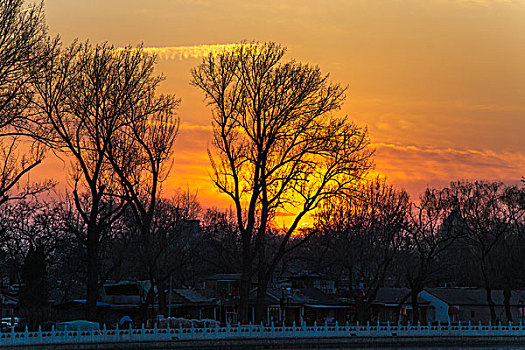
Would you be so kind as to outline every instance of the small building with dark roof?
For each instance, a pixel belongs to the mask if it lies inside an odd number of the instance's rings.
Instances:
[[[284,322],[289,325],[293,323],[300,324],[304,322],[309,325],[326,322],[332,323],[336,321],[342,324],[350,320],[353,307],[343,301],[335,295],[326,293],[319,289],[315,288],[284,288],[280,289],[270,289],[268,293],[279,303],[272,305],[267,313],[279,322]],[[276,316],[276,310],[278,315]]]
[[[218,307],[217,300],[206,296],[197,290],[188,288],[182,289],[173,289],[171,295],[171,299],[168,293],[168,306],[170,310],[170,316],[175,317],[181,317],[191,319],[211,319],[216,320]]]
[[[419,295],[428,300],[434,306],[435,314],[433,322],[457,322],[455,321],[478,323],[478,322],[487,323],[491,320],[490,309],[487,300],[486,290],[482,288],[426,288]],[[525,291],[511,291],[510,306],[513,321],[516,322],[524,321],[525,309]],[[504,296],[502,290],[492,290],[491,296],[494,303],[497,319],[502,322],[507,322],[504,304]]]

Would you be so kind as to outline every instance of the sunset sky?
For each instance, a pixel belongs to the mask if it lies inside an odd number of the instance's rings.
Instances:
[[[499,180],[516,184],[525,172],[525,0],[396,0],[329,0],[257,1],[215,0],[46,0],[46,14],[51,34],[60,34],[66,45],[76,38],[93,42],[107,41],[117,46],[142,43],[146,47],[159,48],[158,72],[167,76],[161,91],[174,93],[183,99],[180,110],[181,128],[176,147],[175,163],[171,177],[165,185],[166,193],[185,186],[199,191],[199,198],[205,206],[229,207],[229,202],[218,194],[209,181],[209,161],[205,151],[211,139],[210,111],[203,105],[201,92],[189,85],[191,68],[200,62],[199,54],[211,49],[205,45],[232,44],[242,40],[275,41],[288,47],[287,57],[318,66],[335,81],[349,86],[346,104],[341,112],[360,124],[368,126],[375,152],[375,170],[387,176],[396,186],[405,188],[415,197],[427,186],[442,186],[452,180],[467,179]],[[50,158],[44,166],[45,173],[64,174],[63,165]]]

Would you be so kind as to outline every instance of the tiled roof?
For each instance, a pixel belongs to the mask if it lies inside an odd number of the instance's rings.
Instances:
[[[386,304],[390,305],[395,304],[399,304],[411,291],[407,288],[385,287],[381,287],[378,291],[374,304]],[[418,303],[422,305],[429,304],[429,302],[420,296],[418,296]],[[406,299],[405,304],[411,303],[410,297]]]
[[[205,296],[198,291],[193,289],[186,288],[184,289],[173,289],[173,291],[181,296],[189,302],[192,303],[208,303],[213,301],[213,300]]]

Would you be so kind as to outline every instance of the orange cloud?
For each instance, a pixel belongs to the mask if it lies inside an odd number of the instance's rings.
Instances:
[[[205,57],[211,54],[215,56],[225,51],[233,50],[239,44],[214,44],[210,45],[183,46],[165,47],[145,47],[144,50],[147,53],[157,54],[159,58],[165,60],[181,60],[191,58],[200,58]]]
[[[375,143],[371,145],[376,149],[376,171],[385,175],[397,185],[405,187],[414,197],[423,191],[426,186],[445,186],[451,181],[462,179],[477,180],[495,180],[510,183],[518,183],[525,169],[525,154],[514,152],[497,152],[488,150],[421,147],[416,145],[407,145],[387,143]]]

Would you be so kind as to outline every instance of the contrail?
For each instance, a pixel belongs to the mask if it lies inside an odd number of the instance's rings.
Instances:
[[[208,45],[164,47],[147,47],[143,48],[144,52],[157,54],[159,59],[170,60],[181,60],[191,58],[200,58],[205,57],[211,54],[215,56],[225,51],[230,51],[236,48],[240,44],[214,44],[212,45]]]

